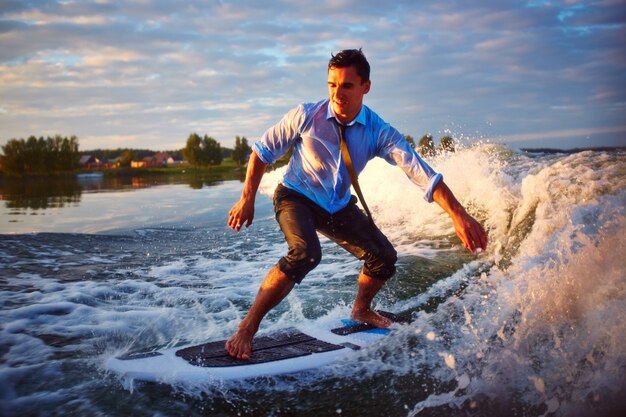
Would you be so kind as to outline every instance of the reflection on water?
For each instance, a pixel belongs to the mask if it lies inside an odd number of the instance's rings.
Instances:
[[[0,179],[0,200],[5,201],[5,207],[9,209],[20,210],[28,209],[37,211],[55,208],[62,208],[68,205],[79,205],[83,192],[102,192],[148,188],[155,186],[178,184],[186,184],[193,189],[199,189],[220,184],[226,180],[238,179],[243,180],[242,175],[234,175],[228,178],[222,174],[202,174],[152,175],[139,177],[133,176],[105,177],[99,174],[79,175],[75,177],[13,179],[15,178]]]
[[[42,210],[53,208],[61,208],[71,204],[76,205],[81,201],[82,187],[75,178],[69,179],[65,178],[52,180],[44,178],[39,179],[29,179],[17,181],[13,180],[0,182],[0,198],[5,201],[6,208],[17,210],[21,209]]]
[[[81,232],[91,233],[121,227],[127,218],[134,218],[136,222],[167,221],[160,217],[165,206],[170,205],[172,199],[178,199],[177,204],[190,204],[197,199],[203,199],[195,210],[196,213],[203,213],[206,202],[206,193],[194,191],[228,182],[239,188],[243,177],[234,172],[232,176],[204,174],[194,174],[129,176],[106,177],[95,174],[81,175],[74,177],[54,178],[0,179],[0,205],[0,233],[28,233],[50,231]]]

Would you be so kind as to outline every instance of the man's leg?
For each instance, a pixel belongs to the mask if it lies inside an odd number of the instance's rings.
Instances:
[[[385,281],[369,277],[369,276],[361,272],[358,279],[358,290],[352,311],[352,319],[379,327],[384,328],[388,328],[392,323],[392,321],[372,310],[371,305],[373,299],[384,285]]]
[[[235,334],[230,337],[226,343],[226,349],[231,356],[241,359],[250,359],[252,341],[254,336],[258,330],[261,321],[270,310],[281,302],[289,293],[293,289],[295,282],[290,279],[275,265],[269,272],[262,283],[252,306],[244,318],[239,325]]]
[[[314,215],[309,207],[310,203],[302,196],[287,189],[279,184],[275,193],[274,202],[277,220],[288,244],[288,254],[279,260],[277,264],[269,271],[262,284],[251,308],[238,327],[238,331],[226,342],[226,349],[231,356],[243,359],[250,359],[252,340],[259,327],[260,323],[267,313],[284,299],[294,287],[295,283],[299,283],[308,272],[317,266],[321,258],[321,248],[315,229]]]
[[[391,321],[377,313],[371,307],[372,301],[388,279],[395,273],[395,265],[397,258],[396,251],[386,237],[352,201],[346,208],[332,216],[332,222],[322,225],[319,231],[334,241],[358,258],[364,260],[365,264],[358,278],[358,290],[352,312],[352,318],[379,327],[385,328],[391,326]]]

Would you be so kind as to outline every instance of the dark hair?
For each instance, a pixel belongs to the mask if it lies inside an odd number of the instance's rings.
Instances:
[[[370,66],[365,56],[360,48],[358,49],[348,49],[340,51],[337,55],[331,54],[331,59],[329,60],[328,69],[329,71],[332,67],[337,68],[344,68],[354,66],[358,74],[361,78],[363,82],[369,81],[370,75]]]

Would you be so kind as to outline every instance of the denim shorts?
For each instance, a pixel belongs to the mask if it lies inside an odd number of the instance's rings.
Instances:
[[[300,193],[279,184],[274,195],[274,207],[277,220],[288,244],[288,253],[276,263],[280,270],[296,283],[300,283],[307,273],[318,265],[322,256],[318,232],[335,242],[359,259],[364,261],[362,273],[376,279],[387,281],[395,272],[395,264],[397,260],[397,253],[387,238],[356,205],[357,198],[353,195],[348,205],[337,213],[331,214]]]

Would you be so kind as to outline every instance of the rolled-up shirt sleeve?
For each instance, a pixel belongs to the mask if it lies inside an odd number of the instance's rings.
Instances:
[[[285,114],[279,122],[268,129],[258,141],[253,144],[252,148],[262,161],[267,164],[271,164],[286,154],[296,138],[300,136],[299,128],[304,116],[304,108],[302,104]]]
[[[430,179],[429,184],[425,193],[424,197],[429,203],[433,202],[433,193],[435,188],[439,182],[443,179],[443,175],[439,173],[435,173]]]
[[[274,163],[277,158],[275,160],[272,152],[266,147],[265,147],[261,141],[257,141],[252,145],[253,150],[261,160],[264,164],[270,164]]]
[[[435,172],[411,147],[402,134],[388,124],[381,129],[379,138],[381,145],[379,148],[379,155],[392,165],[396,165],[402,169],[413,183],[417,185],[424,193],[424,198],[428,203],[433,202],[433,193],[436,186],[443,178],[442,174]]]

